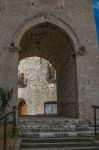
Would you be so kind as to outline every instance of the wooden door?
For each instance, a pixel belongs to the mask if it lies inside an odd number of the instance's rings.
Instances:
[[[27,115],[27,105],[25,101],[21,101],[19,104],[18,109],[18,115]]]

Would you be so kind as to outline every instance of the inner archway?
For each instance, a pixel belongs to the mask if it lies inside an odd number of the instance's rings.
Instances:
[[[75,51],[73,42],[72,41],[68,34],[63,30],[57,26],[53,24],[49,23],[46,22],[32,27],[26,31],[21,39],[20,44],[20,48],[21,46],[22,50],[19,54],[19,60],[23,59],[27,57],[36,56],[44,58],[53,64],[54,67],[56,71],[57,81],[57,89],[58,111],[58,115],[63,116],[70,118],[70,117],[75,118],[79,116],[78,101],[78,97],[77,80],[76,61],[76,57],[74,51]]]
[[[56,77],[56,72],[54,68],[51,63],[42,58],[38,57],[27,57],[27,58],[20,60],[18,67],[18,104],[22,98],[24,99],[28,106],[28,113],[27,115],[48,115],[56,115],[57,113],[57,108],[53,106],[57,106],[57,102]],[[45,103],[47,103],[48,104],[45,112]],[[55,108],[54,110],[50,109],[50,107],[53,108],[53,107]]]

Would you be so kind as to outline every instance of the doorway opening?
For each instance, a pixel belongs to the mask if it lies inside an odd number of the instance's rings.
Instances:
[[[27,115],[27,105],[25,101],[23,100],[19,103],[18,108],[18,115]]]
[[[52,64],[56,71],[56,75],[57,77],[56,81],[57,85],[57,110],[58,116],[64,116],[67,118],[78,118],[79,116],[78,94],[77,75],[76,62],[76,58],[74,44],[71,37],[63,30],[59,27],[55,25],[48,22],[44,23],[42,23],[34,26],[28,29],[23,35],[20,41],[19,47],[20,46],[22,50],[23,51],[19,52],[19,61],[28,57],[35,57],[35,56],[46,59],[48,61]],[[50,84],[50,86],[53,86],[53,84]],[[39,92],[37,92],[38,94],[39,96]],[[39,106],[38,104],[38,108],[39,110]]]

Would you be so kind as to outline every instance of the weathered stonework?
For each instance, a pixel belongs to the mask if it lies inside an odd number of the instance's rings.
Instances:
[[[57,101],[56,86],[56,84],[50,83],[47,81],[48,67],[49,62],[45,60],[38,57],[28,57],[28,58],[21,60],[19,64],[18,70],[21,74],[23,72],[25,76],[26,79],[27,77],[27,86],[24,88],[18,88],[18,102],[19,104],[22,100],[22,99],[26,102],[28,111],[27,114],[29,115],[44,114],[44,103],[50,101]]]
[[[41,3],[39,0],[28,0],[30,1],[24,0],[4,0],[1,2],[0,0],[0,36],[1,34],[0,43],[0,86],[8,86],[13,87],[14,91],[14,96],[10,106],[17,104],[17,92],[18,70],[19,55],[17,52],[13,53],[9,52],[9,47],[11,42],[15,42],[15,46],[20,47],[20,42],[27,31],[37,26],[38,25],[46,22],[54,25],[55,28],[59,27],[59,30],[52,34],[55,38],[57,34],[60,29],[71,39],[71,43],[73,51],[78,51],[81,46],[85,47],[86,51],[83,56],[77,55],[76,59],[77,71],[78,95],[78,100],[74,102],[79,106],[79,118],[83,118],[89,120],[93,118],[92,104],[99,105],[99,52],[97,46],[95,23],[94,15],[93,11],[92,0],[64,0],[63,6],[57,5],[55,2],[53,6],[50,3],[46,4]],[[55,51],[49,56],[53,56],[53,59],[57,56],[56,59],[58,60],[60,54],[60,58],[56,65],[57,71],[60,67],[60,64],[63,62],[62,57],[62,49],[67,52],[67,49],[70,50],[67,45],[68,45],[68,39],[66,35],[66,50],[61,44],[59,52]],[[59,37],[53,45],[53,47],[57,45],[61,40],[65,41]],[[52,43],[49,39],[48,43],[50,46],[49,42]],[[66,91],[64,90],[63,94]],[[65,89],[65,87],[62,88]],[[64,57],[64,52],[63,55]],[[65,102],[65,97],[64,100]]]

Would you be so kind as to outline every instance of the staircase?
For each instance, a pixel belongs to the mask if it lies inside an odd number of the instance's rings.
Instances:
[[[19,127],[21,130],[20,135],[21,137],[20,150],[99,150],[99,145],[94,142],[93,139],[93,125],[88,123],[89,122],[81,121],[80,121],[76,119],[69,119],[56,117],[52,116],[54,117],[35,116],[27,116],[29,117],[23,116],[25,117],[19,117],[18,121]]]

